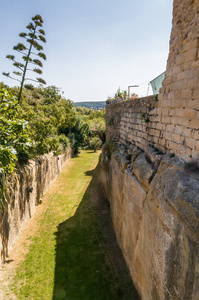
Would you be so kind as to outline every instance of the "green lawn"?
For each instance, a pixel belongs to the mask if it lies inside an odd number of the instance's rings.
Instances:
[[[95,188],[98,183],[96,179],[99,171],[99,167],[96,168],[99,160],[99,152],[82,151],[80,155],[72,160],[62,171],[59,177],[44,197],[44,203],[47,199],[48,203],[44,212],[38,219],[38,230],[30,237],[30,241],[29,251],[24,261],[18,268],[14,280],[12,289],[17,296],[17,299],[51,299],[62,300],[66,299],[71,300],[115,300],[128,299],[123,297],[121,288],[118,278],[107,258],[107,254],[103,246],[103,237],[101,233],[96,210],[95,201],[92,201],[95,196]]]

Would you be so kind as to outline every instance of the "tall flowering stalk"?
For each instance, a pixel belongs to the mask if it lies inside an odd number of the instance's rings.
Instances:
[[[16,61],[15,56],[10,54],[5,57],[13,61],[13,66],[18,69],[12,72],[16,77],[10,76],[10,72],[3,72],[3,75],[20,82],[20,88],[18,98],[18,102],[20,103],[22,92],[23,87],[26,80],[29,80],[41,83],[42,84],[46,84],[45,80],[41,78],[32,79],[30,78],[26,78],[26,72],[31,71],[41,75],[42,71],[41,69],[43,65],[40,59],[46,60],[46,55],[42,52],[43,47],[40,42],[46,43],[45,32],[42,28],[43,24],[43,18],[39,15],[35,15],[30,23],[25,27],[30,31],[27,33],[23,32],[18,35],[26,40],[27,46],[22,43],[19,43],[12,49],[18,52],[22,55],[22,62]],[[27,88],[30,85],[26,85]],[[17,77],[20,78],[21,79],[17,79]]]

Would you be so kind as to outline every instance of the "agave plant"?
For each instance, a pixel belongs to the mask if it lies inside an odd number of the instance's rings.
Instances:
[[[35,81],[42,84],[46,84],[45,80],[39,77],[35,79],[27,78],[26,73],[27,71],[31,71],[40,75],[42,74],[42,69],[43,65],[40,59],[46,60],[46,56],[43,52],[43,47],[39,42],[46,43],[45,32],[42,28],[43,24],[43,18],[39,15],[35,15],[30,23],[26,27],[29,32],[23,32],[18,35],[27,41],[25,46],[23,43],[19,43],[12,49],[18,52],[22,55],[22,62],[16,61],[15,56],[10,54],[5,57],[13,61],[13,66],[18,69],[11,72],[16,76],[12,77],[9,72],[3,72],[3,75],[20,82],[20,88],[18,98],[18,102],[20,103],[23,86],[27,87],[30,85],[24,85],[25,81],[28,80]]]

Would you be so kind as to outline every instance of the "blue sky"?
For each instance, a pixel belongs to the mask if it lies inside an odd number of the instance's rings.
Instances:
[[[11,61],[5,58],[7,54],[17,54],[12,49],[18,42],[23,41],[17,34],[24,31],[27,25],[35,14],[40,14],[45,22],[43,27],[46,32],[47,43],[45,44],[44,51],[47,56],[47,60],[44,64],[43,71],[43,77],[49,85],[55,85],[61,88],[65,97],[75,101],[98,100],[106,100],[108,96],[113,96],[118,88],[125,90],[130,85],[140,84],[139,88],[131,91],[146,97],[148,82],[160,74],[165,70],[169,51],[169,42],[172,18],[172,0],[144,0],[140,1],[130,0],[57,0],[17,0],[1,0],[0,36],[1,40],[0,55],[0,72],[13,70]],[[11,86],[15,85],[15,82],[0,74],[0,80]]]

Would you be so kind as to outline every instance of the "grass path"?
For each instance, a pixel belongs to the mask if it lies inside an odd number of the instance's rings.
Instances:
[[[23,250],[24,254],[15,269],[11,268],[12,274],[11,278],[8,278],[8,282],[15,298],[8,293],[6,299],[35,299],[48,300],[52,299],[59,300],[105,300],[138,299],[133,287],[128,273],[122,260],[121,255],[115,247],[115,238],[108,224],[109,215],[107,215],[108,209],[107,204],[99,199],[102,198],[101,187],[98,180],[99,170],[97,166],[99,158],[99,152],[95,153],[86,151],[82,151],[80,155],[72,160],[64,166],[60,175],[42,199],[42,205],[39,206],[33,221],[32,226],[26,229],[25,238],[22,238],[23,244],[17,249],[14,252]]]

